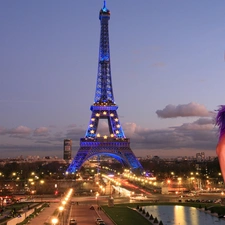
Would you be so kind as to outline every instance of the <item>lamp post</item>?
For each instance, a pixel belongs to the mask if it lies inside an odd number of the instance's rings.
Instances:
[[[96,203],[98,207],[98,199],[99,193],[97,191],[96,196]]]
[[[121,190],[120,189],[121,183],[118,183],[119,189],[119,198],[121,195],[121,191],[120,193]]]
[[[181,191],[181,184],[182,178],[180,177],[178,177],[178,182],[179,190],[179,194]]]

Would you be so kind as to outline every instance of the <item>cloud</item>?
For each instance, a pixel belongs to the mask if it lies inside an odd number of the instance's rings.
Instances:
[[[134,150],[148,150],[150,155],[152,149],[168,152],[170,151],[179,153],[180,149],[191,149],[197,151],[205,151],[209,150],[215,153],[215,149],[217,141],[217,131],[213,123],[212,119],[205,118],[201,118],[191,123],[185,123],[179,126],[156,130],[139,127],[135,123],[131,123],[123,124],[123,126],[126,136],[131,139],[131,144]]]
[[[192,130],[190,131],[198,130],[202,130],[207,131],[205,130],[210,130],[214,129],[215,125],[214,124],[214,120],[211,118],[201,118],[191,123],[185,123],[178,127],[170,127],[173,128],[176,130],[180,130],[178,131],[184,130],[182,131]]]
[[[122,127],[127,138],[130,138],[131,148],[138,157],[141,152],[146,155],[160,155],[156,153],[167,156],[182,155],[182,151],[186,153],[189,152],[190,154],[202,151],[206,151],[211,155],[216,155],[215,150],[218,138],[217,130],[213,122],[212,118],[201,117],[193,122],[188,123],[184,123],[179,126],[170,127],[163,129],[151,129],[142,127],[133,122],[127,123],[123,123]],[[7,149],[10,149],[10,155],[14,151],[15,156],[27,153],[31,154],[36,152],[40,155],[45,155],[48,150],[53,154],[62,157],[63,145],[63,140],[66,138],[72,139],[73,151],[74,156],[80,146],[79,142],[81,137],[85,137],[86,127],[78,126],[71,126],[67,127],[67,130],[57,128],[54,132],[46,127],[41,127],[34,130],[24,126],[20,126],[13,129],[0,128],[0,149],[3,155],[7,155]],[[100,128],[103,132],[108,127],[108,124],[103,120]],[[20,137],[22,140],[15,140],[11,137]]]
[[[47,127],[39,127],[41,128],[36,128],[33,133],[34,136],[48,136],[49,135],[49,131]]]
[[[157,110],[156,113],[160,118],[168,118],[185,117],[198,117],[196,116],[203,117],[209,117],[214,115],[215,113],[212,112],[207,110],[205,106],[197,103],[192,102],[188,104],[178,105],[177,106],[169,104],[162,110]]]
[[[215,124],[215,122],[213,118],[200,118],[194,122],[195,124],[204,125]]]
[[[66,133],[65,137],[70,139],[77,140],[81,140],[79,139],[85,136],[86,129],[85,131],[85,129],[81,127],[76,126],[71,129],[68,129],[66,132]]]
[[[32,131],[33,130],[25,126],[20,126],[15,128],[14,128],[6,131],[6,134],[9,134],[11,137],[22,138],[28,137],[31,133]]]
[[[7,128],[0,127],[0,135],[9,135],[11,137],[22,138],[26,137],[30,135],[32,131],[33,130],[25,126],[18,126],[18,127],[10,129],[5,129]]]
[[[54,129],[53,128],[54,132],[47,127],[41,127],[37,128],[34,130],[25,126],[20,126],[18,127],[9,129],[3,128],[5,127],[0,127],[0,136],[6,136],[1,140],[5,143],[9,142],[13,143],[17,142],[17,144],[27,143],[32,144],[30,143],[42,144],[46,144],[53,145],[53,147],[56,143],[59,144],[59,142],[62,146],[62,139],[63,141],[65,137],[66,139],[66,132],[64,131],[58,131]],[[11,138],[21,139],[16,141],[15,141]]]
[[[6,129],[4,127],[0,127],[0,135],[5,135],[6,133]]]
[[[146,134],[145,133],[150,131],[149,129],[145,128],[143,128],[134,123],[126,123],[122,125],[125,135],[125,136],[129,138],[132,137],[132,139],[136,141],[136,140],[139,141],[144,139],[144,135],[142,134]]]

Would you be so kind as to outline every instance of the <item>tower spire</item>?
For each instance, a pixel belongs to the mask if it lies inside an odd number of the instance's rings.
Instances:
[[[109,12],[109,11],[106,6],[106,0],[104,0],[102,9],[100,10],[105,13]]]
[[[96,87],[94,103],[114,103],[114,99],[113,92],[111,75],[110,54],[109,39],[108,22],[110,19],[110,10],[106,8],[106,4],[105,0],[104,1],[104,5],[101,9],[99,13],[99,18],[101,27],[100,36],[99,56],[98,67],[98,71]]]

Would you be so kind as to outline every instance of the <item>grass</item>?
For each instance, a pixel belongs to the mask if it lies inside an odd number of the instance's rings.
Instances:
[[[126,206],[116,206],[112,208],[105,206],[103,206],[103,210],[108,214],[117,225],[135,225],[139,224],[144,225],[148,225],[151,223],[141,215],[138,212],[134,211]]]
[[[145,218],[145,216],[141,215],[143,214],[132,210],[137,208],[137,206],[141,207],[145,206],[154,205],[180,205],[190,207],[200,208],[204,208],[211,211],[213,213],[217,213],[218,215],[225,214],[225,207],[218,204],[202,203],[196,203],[193,202],[189,203],[134,203],[120,204],[116,205],[113,207],[109,207],[105,205],[100,207],[102,207],[102,208],[109,217],[118,225],[128,225],[126,224],[133,225],[138,225],[136,224],[147,225],[152,224],[149,220],[149,218]]]

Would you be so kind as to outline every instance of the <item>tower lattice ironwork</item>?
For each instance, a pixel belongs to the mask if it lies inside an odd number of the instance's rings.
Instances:
[[[86,131],[85,137],[80,139],[80,147],[76,155],[67,170],[68,173],[74,173],[78,171],[81,167],[84,162],[94,156],[104,155],[112,157],[119,161],[125,167],[141,172],[144,170],[142,166],[135,156],[130,147],[130,139],[126,138],[118,117],[117,111],[118,107],[115,103],[114,100],[112,84],[110,62],[110,54],[109,39],[108,22],[110,18],[110,12],[107,8],[104,0],[104,4],[102,8],[99,13],[99,18],[101,26],[99,54],[98,69],[96,89],[94,102],[90,109],[92,112],[90,121],[89,125]],[[97,134],[97,130],[99,123],[100,118],[108,121],[108,126],[110,135],[101,137]]]

